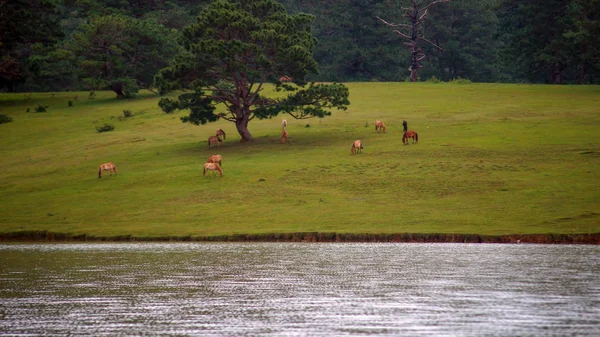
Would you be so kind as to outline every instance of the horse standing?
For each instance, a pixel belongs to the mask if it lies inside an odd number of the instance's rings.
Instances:
[[[210,136],[208,139],[208,146],[210,147],[214,144],[216,144],[216,146],[219,146],[222,142],[221,138],[220,138],[216,136]]]
[[[386,132],[386,127],[384,123],[382,121],[378,120],[375,123],[375,130],[378,132],[382,130],[385,134]]]
[[[285,128],[282,132],[281,141],[282,145],[287,140],[288,136],[288,132]]]
[[[213,171],[218,171],[220,174],[220,176],[223,176],[223,172],[219,164],[215,163],[205,163],[204,166],[204,171],[203,175],[206,176],[206,172],[210,170]]]
[[[357,140],[353,142],[351,150],[351,154],[353,154],[360,153],[363,148],[362,142],[359,140]]]
[[[112,176],[112,172],[114,172],[116,176],[117,172],[117,168],[115,164],[111,162],[106,162],[108,163],[104,163],[99,166],[98,177],[99,178],[101,178],[102,172],[105,171],[109,171],[111,176]]]
[[[222,136],[223,140],[227,139],[226,138],[226,133],[221,129],[217,129],[216,132],[216,136],[218,137]]]
[[[206,162],[207,163],[215,163],[219,165],[220,166],[222,166],[222,156],[218,154],[216,155],[211,155]]]
[[[287,121],[288,120],[284,119],[282,121],[282,128],[284,131],[287,127]]]
[[[280,77],[280,82],[292,82],[292,78],[288,76],[284,76]]]
[[[407,145],[408,143],[408,139],[411,138],[412,138],[412,143],[418,143],[418,134],[416,131],[410,130],[404,133],[402,140],[403,144]]]

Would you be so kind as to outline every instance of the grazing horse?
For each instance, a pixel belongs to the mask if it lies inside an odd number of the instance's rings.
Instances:
[[[220,166],[222,166],[222,156],[218,154],[216,155],[211,155],[208,159],[206,163],[215,163],[219,165]]]
[[[210,148],[213,144],[217,144],[215,145],[218,146],[222,143],[222,141],[219,137],[215,136],[210,136],[208,139],[208,145]]]
[[[284,76],[280,77],[280,82],[292,82],[292,78],[288,76]]]
[[[285,143],[286,139],[287,141],[288,136],[288,132],[285,128],[282,132],[281,141],[281,143]]]
[[[402,140],[403,144],[407,145],[408,143],[408,139],[411,138],[412,138],[412,143],[418,143],[418,134],[416,131],[410,130],[404,133]]]
[[[226,133],[221,129],[217,129],[216,132],[216,136],[218,137],[222,136],[223,140],[227,139],[226,138]]]
[[[111,162],[106,162],[108,163],[104,163],[99,166],[98,177],[99,178],[101,178],[102,171],[109,171],[111,176],[112,176],[112,172],[114,172],[116,176],[117,172],[117,168],[115,164]]]
[[[386,127],[384,123],[382,121],[378,120],[375,123],[375,130],[378,132],[382,130],[383,130],[384,134],[386,131]]]
[[[282,128],[284,131],[287,127],[287,121],[288,120],[284,119],[282,121]]]
[[[363,148],[362,142],[360,140],[356,140],[355,142],[354,140],[351,150],[351,154],[360,153]]]
[[[206,176],[206,172],[210,170],[219,172],[221,176],[223,176],[223,172],[220,166],[216,163],[205,163],[204,166],[204,176]]]

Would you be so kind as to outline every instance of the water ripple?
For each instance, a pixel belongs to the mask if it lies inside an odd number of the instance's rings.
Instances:
[[[206,244],[188,243],[96,244],[2,244],[0,250],[0,331],[4,335],[40,335],[53,336],[76,335],[111,336],[195,335],[210,336],[354,336],[358,335],[405,336],[600,336],[600,249],[596,246],[544,245],[414,244],[353,244],[241,243]]]

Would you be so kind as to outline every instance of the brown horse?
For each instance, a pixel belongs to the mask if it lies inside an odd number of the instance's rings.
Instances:
[[[288,132],[285,128],[282,132],[281,141],[281,143],[285,143],[286,139],[287,141],[288,136]]]
[[[280,82],[292,82],[292,78],[288,76],[284,76],[280,77]]]
[[[217,144],[215,145],[218,146],[222,143],[222,141],[219,137],[215,136],[210,136],[208,139],[208,145],[210,148],[213,144]]]
[[[224,141],[226,138],[226,133],[221,129],[217,129],[216,131],[216,135],[217,137],[221,137],[221,135]]]
[[[287,127],[287,120],[283,119],[282,122],[282,128],[284,131]]]
[[[417,132],[412,130],[409,130],[405,132],[402,139],[403,144],[407,145],[408,143],[408,139],[411,138],[412,138],[412,143],[418,143],[418,134]]]
[[[211,155],[208,159],[206,163],[216,163],[220,166],[222,166],[222,156],[218,154],[216,155]]]
[[[375,123],[375,130],[378,132],[382,130],[383,130],[384,134],[386,131],[386,127],[384,123],[382,121],[378,120]]]
[[[354,140],[351,150],[351,154],[353,154],[360,153],[363,148],[362,142],[360,140],[356,140],[355,142]]]
[[[99,178],[101,178],[102,172],[103,171],[109,171],[111,176],[112,176],[112,172],[114,172],[116,176],[117,172],[117,168],[115,164],[111,162],[106,162],[108,163],[104,163],[99,166],[98,177]]]
[[[205,163],[204,166],[204,176],[206,176],[206,172],[210,170],[213,171],[217,171],[219,172],[221,176],[223,176],[223,172],[220,166],[216,163]]]

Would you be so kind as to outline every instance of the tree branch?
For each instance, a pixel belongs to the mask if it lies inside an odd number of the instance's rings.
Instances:
[[[412,28],[411,25],[405,24],[397,24],[389,23],[378,16],[376,16],[376,18],[385,24],[391,27],[397,27]]]
[[[403,37],[409,40],[411,40],[411,37],[407,36],[409,35],[404,34],[401,32],[397,30],[392,31]]]
[[[443,51],[443,48],[442,48],[431,41],[428,40],[422,37],[419,37],[419,39],[429,43],[436,48],[437,48],[442,51]]]

